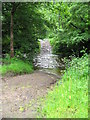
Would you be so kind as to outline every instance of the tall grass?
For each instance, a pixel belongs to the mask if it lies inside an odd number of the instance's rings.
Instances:
[[[2,60],[3,65],[1,66],[0,64],[0,72],[3,76],[4,75],[8,73],[13,73],[14,75],[21,74],[29,73],[33,72],[33,65],[31,63],[27,62],[25,62],[21,60],[15,58],[9,59],[10,58],[6,58]]]
[[[72,65],[68,68],[67,68],[63,77],[59,82],[57,87],[57,84],[53,90],[54,91],[49,91],[48,96],[47,94],[46,99],[44,103],[41,114],[41,117],[52,118],[87,118],[88,116],[88,78],[89,80],[88,73],[88,55],[86,55],[81,58],[77,58],[73,59],[71,63],[69,64]],[[62,80],[62,84],[60,84],[61,82]]]

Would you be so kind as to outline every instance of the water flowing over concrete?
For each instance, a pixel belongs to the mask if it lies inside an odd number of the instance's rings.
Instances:
[[[36,67],[43,68],[55,68],[59,66],[59,65],[57,61],[57,57],[59,56],[52,54],[52,49],[49,41],[45,39],[46,40],[40,40],[41,48],[40,54],[34,59],[35,65]]]

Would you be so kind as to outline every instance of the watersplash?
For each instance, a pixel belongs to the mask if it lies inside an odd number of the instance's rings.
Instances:
[[[39,56],[38,54],[37,56],[34,60],[35,66],[39,68],[55,68],[59,66],[59,65],[56,59],[57,59],[57,55],[52,54],[52,49],[49,41],[45,39],[46,40],[40,40],[41,48]]]

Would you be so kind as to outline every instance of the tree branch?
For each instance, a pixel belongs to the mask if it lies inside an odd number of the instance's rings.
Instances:
[[[75,28],[80,30],[82,33],[86,31],[85,30],[78,27],[72,23],[69,24],[71,25]]]
[[[12,10],[11,11],[13,15],[18,7],[19,7],[20,3],[16,4],[14,1],[12,4]]]

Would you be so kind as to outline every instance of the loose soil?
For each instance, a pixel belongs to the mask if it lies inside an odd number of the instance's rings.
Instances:
[[[35,71],[34,73],[30,74],[17,76],[11,77],[6,77],[2,78],[2,117],[5,118],[36,118],[38,115],[37,108],[41,105],[40,103],[40,99],[46,96],[48,92],[48,90],[52,89],[56,82],[58,78],[57,76],[40,71]]]

